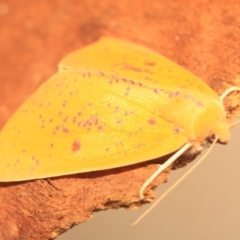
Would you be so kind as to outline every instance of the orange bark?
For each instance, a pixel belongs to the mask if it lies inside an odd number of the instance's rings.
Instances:
[[[4,4],[0,4],[0,27],[1,31],[0,46],[0,124],[1,128],[14,111],[37,87],[54,73],[59,60],[69,52],[93,41],[104,35],[121,38],[145,45],[168,57],[188,69],[206,82],[220,94],[229,86],[240,85],[239,71],[240,61],[240,4],[239,0],[206,1],[202,0],[160,1],[143,1],[80,0],[70,0],[34,1],[22,0],[21,5],[14,0],[7,0]],[[110,170],[45,180],[30,181],[17,183],[0,183],[0,239],[8,240],[21,239],[27,240],[34,239],[53,239],[73,225],[88,220],[93,211],[124,207],[131,208],[138,206],[153,199],[154,194],[150,189],[165,181],[167,173],[161,174],[148,189],[145,194],[145,200],[140,202],[138,192],[140,187],[156,168],[154,164],[145,163],[133,166]],[[237,115],[238,98],[232,95],[225,104],[231,114],[231,118]]]

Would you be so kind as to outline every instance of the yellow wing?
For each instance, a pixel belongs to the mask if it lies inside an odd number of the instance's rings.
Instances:
[[[104,37],[96,42],[84,48],[73,52],[68,55],[60,62],[59,67],[60,71],[63,70],[84,71],[88,70],[91,72],[95,71],[101,73],[106,73],[123,78],[126,78],[133,81],[137,84],[146,84],[157,92],[157,91],[161,92],[161,90],[175,92],[179,89],[185,89],[193,95],[196,95],[196,99],[199,95],[214,99],[219,103],[219,96],[207,84],[185,69],[163,56],[145,47],[125,41]]]
[[[187,123],[179,118],[180,114],[188,114],[192,111],[196,115],[203,111],[201,95],[198,99],[198,93],[188,94],[197,88],[192,86],[193,83],[206,92],[218,97],[210,88],[188,72],[172,62],[148,49],[122,41],[106,38],[68,56],[60,63],[60,71],[43,84],[16,112],[7,123],[0,134],[0,181],[16,181],[41,178],[120,167],[156,158],[175,151],[188,142],[191,130]],[[178,98],[179,94],[185,93],[184,97]]]

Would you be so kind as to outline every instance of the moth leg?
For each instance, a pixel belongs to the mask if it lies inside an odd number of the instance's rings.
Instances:
[[[140,196],[140,199],[143,199],[144,197],[144,191],[149,184],[162,172],[167,168],[180,156],[188,149],[192,146],[189,142],[182,147],[173,155],[163,164],[159,166],[159,167],[144,183],[141,187],[139,192]]]
[[[149,213],[153,210],[156,206],[160,202],[175,188],[188,176],[191,172],[199,166],[199,164],[203,162],[204,158],[205,160],[206,158],[211,151],[218,140],[218,139],[217,135],[215,139],[209,148],[198,161],[195,165],[194,165],[177,181],[166,191],[162,194],[162,196],[155,201],[148,210],[143,213],[132,225],[136,225],[138,223]],[[179,152],[181,150],[180,148]]]

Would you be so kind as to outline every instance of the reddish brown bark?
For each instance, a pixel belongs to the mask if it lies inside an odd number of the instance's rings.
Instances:
[[[141,1],[81,0],[23,1],[9,0],[0,4],[0,83],[0,127],[4,124],[18,106],[43,82],[55,72],[59,60],[69,52],[95,40],[104,35],[117,37],[145,45],[159,52],[185,67],[201,78],[219,93],[229,86],[240,84],[239,72],[240,60],[240,4],[238,0],[206,1],[201,0],[191,1],[184,0],[178,1]],[[87,221],[92,212],[104,209],[124,207],[131,208],[139,206],[143,203],[139,201],[138,191],[142,183],[156,169],[156,165],[144,163],[134,166],[99,172],[57,178],[50,180],[41,180],[17,183],[0,183],[0,239],[6,240],[21,239],[44,239],[54,238],[74,224]],[[239,99],[233,95],[226,101],[226,106],[230,107],[231,117],[236,116],[236,109],[239,104]],[[161,174],[151,187],[166,181],[166,174]],[[147,189],[145,201],[150,201],[155,194]]]

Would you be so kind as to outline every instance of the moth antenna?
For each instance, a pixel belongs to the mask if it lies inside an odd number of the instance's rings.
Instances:
[[[137,224],[148,214],[156,207],[156,205],[160,203],[167,195],[183,181],[198,165],[199,167],[199,164],[203,162],[203,161],[208,155],[211,151],[218,140],[218,137],[216,137],[213,142],[209,148],[205,153],[196,163],[196,164],[191,167],[180,179],[176,182],[156,200],[156,202],[151,205],[148,210],[143,213],[136,221],[131,224],[133,226]],[[183,146],[177,153],[184,148]],[[188,145],[187,143],[185,146]],[[168,162],[170,159],[167,161]]]
[[[182,147],[173,155],[167,160],[164,164],[160,165],[160,167],[147,179],[141,187],[139,192],[140,196],[140,199],[143,199],[144,197],[144,191],[149,184],[162,172],[168,167],[180,156],[188,149],[193,145],[189,143],[187,143]]]
[[[240,87],[230,87],[230,88],[224,91],[224,92],[220,97],[221,102],[223,103],[224,98],[232,92],[236,91],[240,91]]]

